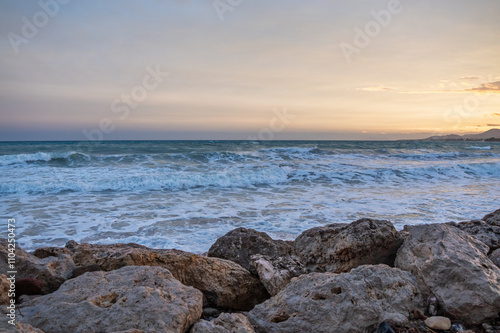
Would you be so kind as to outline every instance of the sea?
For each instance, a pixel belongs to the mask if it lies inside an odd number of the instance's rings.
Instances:
[[[3,237],[7,237],[7,218],[15,218],[17,243],[28,251],[47,246],[62,246],[69,240],[103,244],[132,242],[155,248],[173,248],[198,253],[206,252],[218,237],[237,227],[251,228],[264,232],[277,239],[292,240],[306,229],[333,223],[348,223],[360,218],[389,219],[398,230],[407,225],[478,219],[500,207],[500,142],[350,141],[98,141],[90,143],[80,142],[0,142],[0,215],[3,220]]]

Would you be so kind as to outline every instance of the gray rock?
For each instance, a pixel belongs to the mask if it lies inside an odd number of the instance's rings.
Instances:
[[[77,265],[81,266],[98,265],[103,271],[108,271],[131,265],[146,266],[158,266],[166,268],[183,284],[194,287],[202,291],[205,297],[205,306],[227,309],[240,310],[249,310],[269,297],[265,288],[259,280],[249,272],[234,262],[217,258],[212,258],[177,250],[157,250],[134,244],[94,245],[84,243],[75,247],[74,260]]]
[[[498,267],[500,268],[500,249],[498,249],[494,251],[489,255],[490,260]]]
[[[475,237],[479,240],[487,245],[490,249],[490,251],[500,248],[500,225],[494,225],[484,221],[480,220],[472,220],[474,221],[469,221],[451,224]]]
[[[449,318],[440,316],[434,316],[426,319],[425,322],[426,326],[432,329],[441,330],[449,330],[451,327],[451,321]]]
[[[405,227],[409,234],[398,252],[396,260],[396,266],[415,275],[422,291],[427,296],[431,294],[435,295],[446,315],[475,324],[495,318],[500,310],[500,271],[487,256],[488,246],[460,229],[444,224],[434,224]]]
[[[72,259],[69,255],[64,254],[58,257],[49,257],[41,259],[25,251],[21,248],[16,246],[16,268],[17,272],[16,277],[17,279],[26,278],[34,278],[39,280],[45,284],[43,290],[45,293],[54,291],[66,280],[70,278],[75,267],[75,265]],[[0,239],[0,272],[5,272],[9,270],[8,265],[8,253],[7,241],[4,239]]]
[[[384,265],[365,265],[352,270],[348,273],[337,274],[333,273],[312,273],[295,278],[278,294],[250,311],[248,317],[256,332],[260,333],[271,332],[275,333],[308,332],[363,332],[371,327],[375,327],[384,320],[397,325],[403,325],[408,323],[408,315],[411,310],[422,306],[422,299],[415,279],[410,273]]]
[[[491,225],[498,226],[500,227],[500,209],[499,209],[494,212],[486,215],[482,218],[482,220]]]
[[[202,294],[194,288],[185,286],[175,279],[168,270],[160,267],[142,267],[132,266],[109,272],[91,272],[67,281],[54,293],[36,298],[28,302],[22,309],[24,321],[47,332],[56,333],[70,332],[74,333],[107,332],[116,332],[134,329],[146,332],[185,332],[200,318],[202,310]]]
[[[279,257],[275,258],[271,258],[261,255],[254,255],[252,258],[252,264],[256,270],[260,280],[271,296],[275,295],[280,291],[285,288],[292,278],[307,273],[306,269],[302,267],[301,263],[292,256]]]
[[[251,264],[251,256],[259,254],[272,258],[287,256],[291,251],[291,246],[287,242],[279,240],[273,240],[270,236],[265,233],[254,230],[241,227],[233,230],[218,239],[210,248],[207,256],[220,258],[232,261],[237,263],[255,275],[257,274],[256,270]]]
[[[33,255],[39,258],[43,259],[49,257],[57,257],[63,254],[67,254],[71,256],[72,252],[69,248],[63,247],[65,248],[55,247],[43,247],[45,248],[41,248],[34,250]]]
[[[392,266],[398,249],[402,242],[402,238],[390,221],[381,220],[361,219],[349,224],[334,224],[310,229],[304,232],[294,241],[293,248],[294,253],[299,257],[306,267],[314,271],[343,272],[347,272],[353,268],[366,264],[386,264]]]
[[[218,317],[211,321],[201,320],[193,326],[190,332],[193,333],[256,333],[245,315],[237,313],[223,313]]]

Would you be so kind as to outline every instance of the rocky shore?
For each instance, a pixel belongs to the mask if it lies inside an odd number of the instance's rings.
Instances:
[[[7,322],[10,282],[5,275],[0,275],[0,301],[3,317],[0,323],[0,332],[90,333],[201,332],[233,333],[348,332],[500,332],[500,209],[478,220],[414,226],[407,226],[398,232],[390,221],[363,219],[351,223],[326,225],[305,231],[294,241],[274,240],[266,234],[250,229],[238,228],[219,238],[205,256],[176,250],[149,248],[135,244],[95,245],[71,241],[61,248],[42,248],[30,253],[16,247],[17,270],[15,327]],[[0,272],[7,272],[7,240],[0,241]]]

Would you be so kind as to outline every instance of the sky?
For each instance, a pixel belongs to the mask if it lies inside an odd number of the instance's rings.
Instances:
[[[0,5],[0,141],[23,140],[256,139],[397,139],[420,138],[438,134],[482,132],[500,125],[500,0],[388,0],[274,0],[110,0],[106,1],[48,0],[33,1],[3,0]]]

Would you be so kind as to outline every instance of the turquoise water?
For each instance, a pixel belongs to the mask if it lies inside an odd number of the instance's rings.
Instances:
[[[96,143],[80,142],[0,142],[0,215],[14,217],[18,220],[19,243],[28,249],[49,245],[61,245],[70,239],[99,243],[134,242],[153,247],[175,248],[196,252],[206,251],[216,238],[232,229],[242,226],[267,232],[274,238],[292,239],[305,229],[329,223],[349,222],[361,217],[389,219],[399,228],[406,224],[473,219],[499,208],[500,170],[500,142],[447,142],[291,141],[117,141]]]

